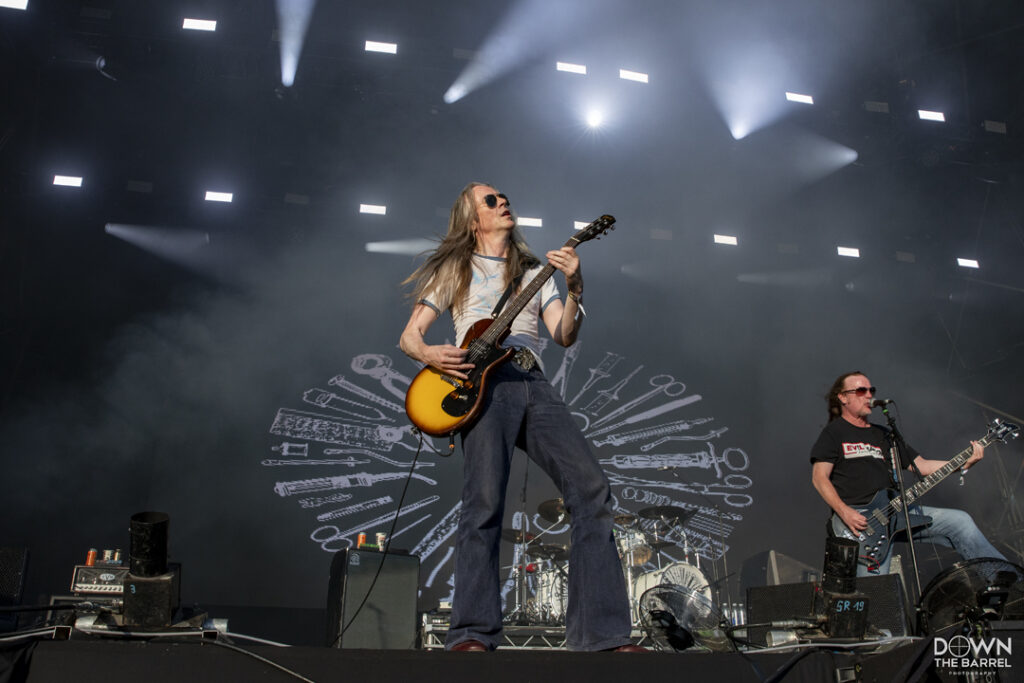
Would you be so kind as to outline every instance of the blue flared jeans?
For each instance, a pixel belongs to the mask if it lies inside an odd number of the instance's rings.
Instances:
[[[630,618],[627,588],[612,535],[613,519],[610,484],[563,401],[538,368],[526,372],[510,361],[496,369],[489,378],[490,386],[480,418],[463,434],[464,470],[461,512],[456,541],[456,564],[452,619],[446,642],[448,648],[468,640],[478,640],[492,650],[501,643],[502,615],[500,595],[499,554],[505,498],[512,456],[517,445],[550,476],[560,491],[572,522],[566,624],[566,646],[572,650],[603,650],[629,643]]]

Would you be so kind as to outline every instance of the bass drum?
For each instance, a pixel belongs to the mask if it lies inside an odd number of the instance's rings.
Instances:
[[[671,585],[690,590],[713,604],[711,587],[704,574],[694,566],[684,562],[675,562],[660,569],[640,575],[633,582],[631,598],[634,602],[638,601],[645,591],[659,585]]]

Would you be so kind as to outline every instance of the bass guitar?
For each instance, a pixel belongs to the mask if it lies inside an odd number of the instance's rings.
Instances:
[[[878,492],[866,507],[854,508],[867,518],[868,526],[862,532],[855,532],[845,525],[839,516],[833,513],[831,520],[832,530],[837,536],[858,541],[858,562],[870,567],[878,565],[887,555],[895,536],[909,528],[911,532],[930,523],[932,518],[911,512],[909,526],[902,513],[903,509],[902,499],[895,490],[887,489]],[[973,453],[972,445],[951,458],[947,463],[906,490],[906,498],[908,506],[914,503],[926,492],[963,466]],[[996,442],[1004,442],[1009,438],[1016,438],[1019,434],[1019,426],[996,419],[988,425],[988,432],[977,441],[984,447]]]
[[[446,374],[431,366],[424,367],[413,379],[406,394],[405,406],[408,417],[419,430],[432,436],[449,436],[466,427],[477,417],[482,406],[490,373],[512,356],[516,350],[503,348],[501,344],[509,334],[514,320],[556,270],[551,264],[547,264],[506,306],[496,318],[476,321],[467,333],[460,347],[469,350],[465,362],[474,364],[466,380]],[[615,217],[604,215],[573,235],[564,245],[575,247],[584,242],[597,238],[614,228]]]

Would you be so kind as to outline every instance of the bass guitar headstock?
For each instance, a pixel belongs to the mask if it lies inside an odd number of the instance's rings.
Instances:
[[[1007,440],[1018,438],[1020,433],[1020,427],[1014,423],[1004,422],[997,418],[988,425],[988,432],[985,438],[988,443],[996,442],[996,441],[1005,443]]]

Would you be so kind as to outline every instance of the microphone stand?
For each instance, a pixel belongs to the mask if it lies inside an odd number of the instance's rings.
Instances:
[[[889,428],[888,438],[890,442],[890,451],[891,465],[896,476],[900,498],[902,512],[906,529],[907,541],[909,546],[916,594],[914,602],[919,612],[922,591],[919,572],[919,568],[914,541],[910,524],[910,515],[903,475],[902,456],[899,445],[904,440],[896,424],[894,416],[890,413],[888,405],[883,405],[883,413],[886,417]],[[910,465],[916,469],[915,465]],[[892,550],[890,545],[890,555]]]

